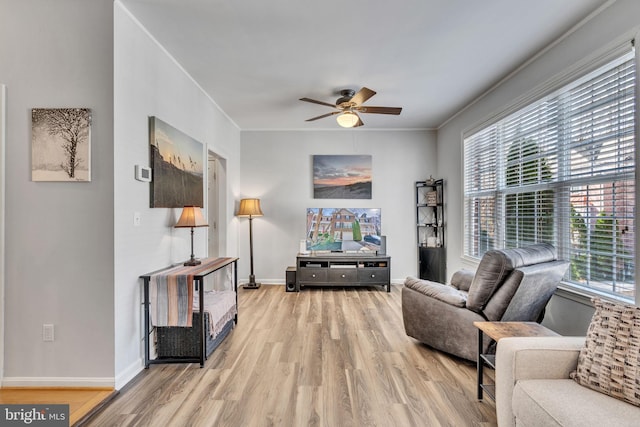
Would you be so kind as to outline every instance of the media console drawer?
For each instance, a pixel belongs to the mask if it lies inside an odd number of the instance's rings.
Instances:
[[[326,282],[328,278],[328,273],[327,269],[323,268],[308,268],[299,268],[297,274],[300,282]]]
[[[363,283],[380,284],[380,283],[385,284],[389,282],[389,268],[363,268],[358,273],[358,278],[359,282]]]
[[[390,293],[390,257],[380,255],[334,254],[324,256],[317,255],[297,256],[296,289],[306,286],[385,286]]]
[[[329,268],[329,282],[333,282],[342,284],[347,283],[357,282],[358,278],[357,269],[354,267],[349,269],[345,268]]]

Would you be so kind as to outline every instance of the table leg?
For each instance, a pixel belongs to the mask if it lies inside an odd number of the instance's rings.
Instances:
[[[144,340],[145,362],[145,369],[148,369],[150,364],[149,335],[150,334],[149,329],[150,325],[149,318],[149,279],[145,278],[144,281]]]
[[[239,323],[238,322],[238,309],[237,311],[238,303],[238,294],[237,287],[238,289],[237,270],[237,260],[233,262],[233,266],[234,270],[233,272],[234,280],[234,289],[236,304],[236,313],[234,319],[235,324]]]
[[[195,282],[198,288],[199,296],[199,301],[200,323],[199,327],[200,329],[200,368],[203,368],[205,363],[206,357],[206,333],[204,303],[204,279],[196,279]]]
[[[477,363],[477,400],[483,400],[483,390],[482,386],[483,378],[483,372],[484,364],[481,356],[483,349],[483,331],[480,329],[478,329],[478,340]]]

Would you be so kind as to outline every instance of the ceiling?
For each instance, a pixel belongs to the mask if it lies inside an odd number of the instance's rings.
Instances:
[[[199,84],[241,130],[297,130],[340,129],[333,117],[310,122],[304,120],[332,111],[330,107],[298,101],[302,96],[335,104],[339,89],[369,87],[378,93],[364,105],[404,107],[400,116],[362,114],[363,129],[435,129],[527,60],[564,34],[607,1],[603,0],[327,0],[320,1],[302,0],[120,0],[130,11]]]

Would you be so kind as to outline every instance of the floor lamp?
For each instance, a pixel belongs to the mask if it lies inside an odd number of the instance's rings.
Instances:
[[[260,199],[241,199],[237,215],[239,217],[249,217],[250,257],[250,271],[249,282],[243,286],[247,289],[256,289],[260,287],[260,283],[256,283],[255,280],[253,260],[253,248],[252,225],[253,217],[263,216],[260,206]]]

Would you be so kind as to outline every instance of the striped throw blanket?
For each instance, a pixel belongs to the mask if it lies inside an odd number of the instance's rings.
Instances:
[[[195,266],[185,266],[181,265],[161,271],[150,276],[149,288],[151,323],[155,326],[171,326],[192,327],[194,292],[193,280],[195,276],[205,271],[227,263],[230,258],[208,258],[202,260],[202,264]]]

